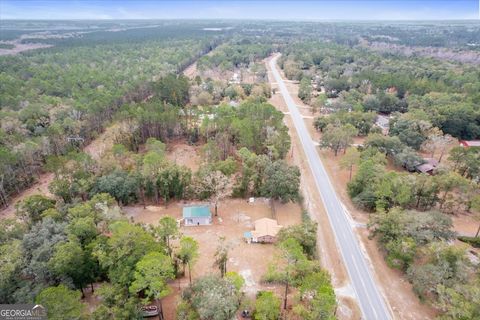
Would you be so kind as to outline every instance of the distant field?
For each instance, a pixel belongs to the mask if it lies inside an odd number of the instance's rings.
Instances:
[[[0,49],[13,49],[15,46],[11,44],[1,43],[0,44]]]

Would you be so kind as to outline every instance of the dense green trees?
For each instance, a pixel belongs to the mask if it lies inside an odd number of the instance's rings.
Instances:
[[[302,100],[306,102],[309,102],[311,97],[312,90],[311,81],[308,77],[303,77],[299,85],[298,97]]]
[[[69,240],[69,241],[56,244],[54,254],[49,261],[49,266],[58,277],[67,276],[71,278],[75,286],[81,290],[83,295],[83,289],[92,277],[94,271],[88,269],[88,258],[84,252],[79,242],[75,240]]]
[[[450,152],[448,159],[453,163],[453,169],[461,175],[471,179],[478,179],[480,176],[480,148],[472,148],[454,147]]]
[[[293,229],[282,235],[282,240],[279,244],[281,251],[281,261],[269,267],[269,270],[263,279],[268,282],[279,282],[285,284],[285,291],[283,301],[283,309],[287,308],[289,288],[291,286],[295,287],[298,291],[296,299],[293,305],[293,312],[303,319],[335,319],[336,304],[337,304],[334,292],[329,275],[326,271],[321,269],[317,261],[307,255],[303,248],[310,248],[303,245],[293,237],[286,236],[295,229]],[[260,314],[272,315],[276,314],[272,307],[267,307],[260,303]],[[306,232],[316,234],[316,226],[314,226]],[[305,245],[304,237],[299,237]],[[269,300],[273,299],[267,292]],[[264,319],[277,319],[268,317]],[[257,310],[254,315],[256,319]]]
[[[420,149],[421,145],[427,140],[431,126],[431,124],[427,121],[412,119],[406,115],[400,117],[392,119],[390,126],[390,136],[398,136],[401,142],[410,147],[416,150]]]
[[[290,201],[295,202],[299,198],[300,176],[300,172],[298,167],[288,165],[285,161],[280,160],[267,164],[264,171],[265,177],[262,194],[276,200],[280,200],[285,203]]]
[[[258,154],[266,154],[276,159],[280,159],[284,157],[290,148],[290,139],[287,128],[283,122],[283,114],[270,104],[250,101],[242,103],[238,108],[222,105],[213,110],[213,121],[208,118],[203,120],[204,135],[208,138],[213,136],[220,148],[220,155],[221,160],[225,160],[228,156],[232,155],[232,146],[239,148],[245,147]]]
[[[275,282],[285,284],[285,291],[283,299],[283,309],[287,308],[287,298],[289,293],[290,287],[295,287],[297,294],[293,303],[293,313],[303,319],[335,319],[336,304],[336,300],[330,277],[326,271],[321,269],[317,260],[315,260],[317,249],[316,243],[317,225],[306,216],[302,224],[282,229],[278,235],[279,241],[278,245],[281,251],[280,260],[269,266],[269,269],[262,279],[267,282]],[[273,304],[278,298],[272,296],[267,292],[265,298],[257,297],[260,309],[258,311],[268,319],[277,319],[279,306],[275,307],[263,305],[268,301]],[[254,318],[257,318],[257,309],[254,314]]]
[[[353,143],[353,137],[358,133],[357,129],[350,124],[340,126],[336,126],[329,124],[324,130],[324,132],[320,140],[320,148],[328,148],[333,151],[335,156],[337,156],[338,152],[342,150],[346,151],[349,146]]]
[[[369,134],[372,129],[373,125],[376,115],[372,112],[351,111],[353,112],[338,111],[328,116],[321,116],[315,119],[314,126],[318,131],[323,132],[328,125],[331,124],[335,126],[349,124],[355,127],[358,131],[358,135],[365,136]]]
[[[159,229],[148,230],[141,226],[128,223],[119,210],[114,198],[107,194],[96,194],[90,200],[76,204],[53,203],[57,209],[49,208],[43,212],[56,211],[57,214],[46,215],[41,214],[38,222],[25,224],[29,231],[19,240],[24,229],[12,224],[11,232],[6,233],[0,248],[2,255],[2,276],[0,290],[1,301],[28,303],[35,300],[48,308],[50,317],[54,318],[68,314],[71,319],[84,318],[84,306],[79,300],[89,283],[93,293],[93,283],[99,280],[109,282],[96,292],[104,300],[91,316],[96,319],[104,319],[113,317],[124,318],[137,318],[139,314],[139,296],[149,299],[161,299],[168,291],[167,281],[174,278],[174,264],[169,254],[168,244],[170,238],[176,235],[176,221],[173,228],[168,223],[166,218]],[[60,309],[66,298],[70,306],[61,313],[52,314]]]
[[[456,285],[461,286],[467,283],[473,272],[471,268],[470,262],[467,257],[464,248],[460,248],[449,245],[443,242],[434,242],[424,248],[424,252],[425,258],[420,264],[413,267],[409,270],[409,274],[416,293],[423,298],[436,298],[437,290],[442,287],[451,288]]]
[[[255,311],[252,317],[256,320],[275,320],[279,319],[280,315],[280,306],[281,302],[279,298],[275,296],[275,294],[271,292],[267,291],[260,291],[257,296],[255,303]]]
[[[478,193],[478,188],[476,182],[470,180],[453,171],[447,170],[440,170],[436,175],[400,173],[386,170],[385,163],[385,157],[376,150],[382,150],[370,147],[364,150],[360,157],[357,173],[348,184],[347,189],[350,196],[356,205],[367,210],[386,209],[397,206],[426,210],[437,208],[444,212],[451,213],[457,210],[470,211],[472,201]],[[400,161],[407,169],[421,163],[421,159],[413,152],[411,158]],[[395,156],[395,160],[405,156],[405,149]],[[369,145],[378,145],[370,140]]]
[[[413,261],[416,247],[424,245],[434,241],[443,240],[449,240],[453,238],[455,234],[451,231],[452,223],[451,218],[444,214],[437,211],[415,212],[417,211],[404,211],[398,208],[395,208],[387,212],[385,211],[380,211],[372,215],[370,226],[373,231],[373,236],[378,235],[381,243],[385,245],[388,253],[387,260],[391,266],[406,270]]]
[[[88,193],[94,182],[94,175],[96,167],[96,163],[88,154],[81,152],[70,152],[63,156],[49,156],[46,161],[45,168],[48,171],[54,173],[54,179],[48,187],[50,192],[67,203],[73,202],[75,200],[80,199],[84,201],[87,200]]]
[[[464,313],[475,314],[471,307],[476,294],[468,282],[476,278],[476,270],[470,263],[464,247],[452,245],[450,242],[456,237],[451,218],[446,214],[458,211],[470,211],[479,191],[477,183],[454,171],[462,163],[468,162],[468,157],[460,157],[465,151],[454,147],[451,152],[452,162],[434,175],[403,173],[386,170],[384,154],[392,156],[395,161],[409,152],[414,160],[418,156],[395,137],[370,136],[366,142],[367,148],[361,153],[359,167],[355,176],[348,185],[348,192],[357,206],[376,212],[370,215],[369,227],[372,237],[377,237],[386,255],[386,261],[390,266],[405,271],[413,285],[415,292],[423,299],[427,300],[442,310],[446,319],[452,318],[452,312],[458,312],[458,305],[462,303],[468,306]],[[403,165],[408,169],[410,160],[402,160]],[[457,290],[462,293],[452,297],[453,290]]]
[[[456,236],[452,229],[452,220],[444,214],[436,211],[419,212],[415,211],[405,211],[399,208],[395,208],[388,211],[379,211],[371,216],[369,227],[373,229],[373,236],[377,236],[387,255],[386,260],[390,266],[406,271],[415,291],[421,299],[428,300],[446,314],[442,316],[446,319],[456,319],[455,313],[474,314],[477,295],[476,289],[468,283],[477,277],[475,268],[467,257],[466,249],[462,246],[455,246],[448,242]],[[460,304],[464,305],[465,309],[459,308]]]
[[[183,272],[185,275],[185,266],[188,266],[189,274],[189,280],[191,285],[192,281],[192,267],[198,258],[199,253],[198,252],[198,244],[192,237],[185,236],[180,239],[180,248],[176,254],[178,259],[183,265]]]
[[[242,162],[242,166],[241,173],[234,188],[234,195],[246,196],[253,195],[270,197],[284,201],[294,201],[297,199],[299,192],[300,173],[298,168],[294,166],[290,166],[283,160],[272,161],[266,155],[257,155],[249,151],[243,147],[238,153]]]
[[[138,188],[137,181],[134,176],[122,170],[117,170],[107,175],[98,177],[91,191],[91,194],[103,193],[107,193],[113,196],[119,203],[124,205],[128,204],[137,200],[136,195],[137,197],[136,191]]]
[[[56,222],[49,218],[45,218],[32,227],[24,236],[22,242],[22,251],[25,259],[20,273],[26,278],[16,280],[19,282],[15,291],[11,293],[14,301],[32,301],[35,295],[46,286],[55,284],[59,279],[49,266],[50,259],[54,256],[55,250],[55,246],[60,243],[66,241],[67,237],[65,233],[66,222]]]
[[[122,31],[117,34],[127,35],[136,40],[128,44],[116,37],[112,38],[113,32],[87,33],[80,38],[70,39],[69,46],[62,46],[29,55],[5,56],[0,59],[2,85],[0,89],[1,102],[0,155],[2,165],[0,169],[0,192],[3,205],[7,204],[9,195],[20,191],[32,183],[40,172],[46,156],[63,154],[72,149],[81,147],[103,130],[104,122],[111,119],[120,106],[127,102],[143,100],[158,91],[160,101],[165,101],[180,106],[184,105],[188,96],[188,83],[186,79],[172,75],[166,76],[151,87],[149,83],[168,73],[176,72],[195,58],[211,48],[215,42],[194,32],[189,36],[184,35],[183,39],[174,39],[167,34],[177,34],[184,32],[167,25],[161,32],[146,35],[139,31]],[[95,39],[103,44],[97,46],[87,41]]]
[[[348,45],[339,45],[337,39],[329,43],[311,39],[307,35],[305,40],[298,41],[295,46],[284,47],[280,64],[283,68],[287,77],[291,79],[315,78],[317,83],[316,91],[320,92],[323,88],[329,98],[333,98],[327,107],[336,111],[341,110],[372,111],[378,113],[410,112],[423,111],[426,117],[412,116],[409,121],[427,120],[447,134],[464,139],[474,139],[480,137],[480,128],[478,104],[478,89],[479,75],[467,64],[451,64],[447,62],[419,57],[408,57],[393,54],[385,55],[359,47],[352,47]],[[413,139],[411,147],[418,149],[420,142],[416,135],[415,123],[398,123],[398,129],[411,126],[413,137],[404,136],[405,140]],[[383,30],[387,33],[392,30]]]
[[[103,283],[95,292],[95,297],[101,299],[101,303],[91,314],[91,318],[97,320],[102,320],[114,318],[115,319],[135,319],[140,320],[144,318],[139,307],[140,300],[134,295],[129,295],[127,288],[121,286],[108,283]]]
[[[480,129],[478,109],[475,104],[465,98],[465,95],[440,92],[431,92],[422,96],[414,95],[408,97],[409,106],[413,109],[418,109],[422,110],[428,114],[433,124],[438,127],[444,132],[458,138],[467,139],[474,139],[479,137]],[[469,84],[465,83],[464,86],[467,88]]]
[[[139,226],[132,225],[124,221],[118,221],[110,225],[109,230],[111,234],[102,246],[97,246],[93,254],[98,258],[101,267],[106,269],[110,278],[115,283],[126,286],[130,285],[134,278],[134,272],[137,262],[141,260],[144,255],[151,252],[161,252],[162,246],[155,241],[154,237]]]
[[[200,58],[198,62],[198,68],[201,70],[214,67],[218,67],[225,70],[231,70],[243,66],[247,66],[257,61],[267,57],[272,51],[272,46],[267,43],[263,43],[257,39],[251,38],[245,38],[232,41],[227,45],[219,46],[213,54]]]
[[[381,177],[384,172],[385,168],[384,169],[385,158],[377,153],[370,155],[365,155],[358,168],[357,172],[353,179],[348,183],[347,190],[354,203],[359,206],[370,210],[374,208],[376,199],[374,187],[379,178]]]
[[[164,102],[164,104],[169,104],[175,106],[183,106],[187,103],[189,98],[188,93],[190,84],[189,83],[188,78],[182,75],[178,76],[174,74],[169,74],[164,77],[154,84],[154,89],[157,94],[159,100]]]
[[[278,239],[281,241],[291,238],[295,239],[302,247],[307,256],[312,259],[316,257],[317,247],[317,234],[316,236],[317,228],[317,223],[309,219],[304,219],[301,225],[296,225],[284,228],[281,229],[278,235]]]
[[[40,221],[42,217],[42,213],[49,209],[53,208],[55,205],[55,200],[46,197],[41,195],[32,195],[17,204],[16,213],[19,218],[26,222],[33,223]]]
[[[231,281],[228,277],[224,278],[210,275],[200,278],[194,282],[192,286],[188,288],[182,293],[182,297],[186,304],[179,310],[183,316],[179,319],[192,319],[187,314],[197,314],[199,319],[205,319],[220,320],[232,318],[235,314],[239,307],[239,298],[240,292]]]
[[[0,220],[0,245],[6,243],[10,240],[21,240],[27,228],[25,224],[20,222],[15,219],[9,218],[5,218]]]
[[[85,305],[79,301],[80,296],[80,292],[71,290],[63,285],[59,285],[59,286],[47,288],[40,292],[35,301],[38,304],[44,306],[47,310],[47,314],[48,318],[58,320],[67,318],[72,319],[82,319],[85,315]]]
[[[317,319],[324,320],[336,319],[336,308],[337,304],[334,291],[332,286],[330,276],[326,271],[323,270],[318,272],[312,273],[306,276],[299,288],[299,294],[304,303],[301,303],[294,307],[294,312],[302,318],[302,319],[311,320]]]
[[[449,288],[443,285],[439,285],[437,289],[438,296],[438,300],[435,305],[444,313],[442,318],[447,319],[474,319],[479,317],[480,313],[477,302],[480,300],[480,291],[478,285],[478,280],[474,282],[467,284],[453,286],[453,288]]]
[[[18,275],[21,271],[23,260],[23,250],[20,240],[13,240],[8,243],[0,245],[0,300],[6,303],[13,303],[15,300],[13,295],[20,282]]]
[[[147,303],[152,299],[159,300],[169,294],[170,290],[168,286],[167,281],[174,278],[174,270],[171,258],[163,253],[157,252],[150,252],[137,262],[135,269],[134,281],[131,284],[129,290],[133,293],[144,293]],[[161,318],[163,318],[163,311],[160,302],[160,310]]]

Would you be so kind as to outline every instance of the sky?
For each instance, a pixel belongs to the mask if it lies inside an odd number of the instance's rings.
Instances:
[[[299,1],[275,0],[266,1],[262,0],[224,1],[199,0],[195,1],[189,0],[166,1],[126,0],[121,1],[103,0],[58,0],[54,1],[32,0],[0,0],[0,24],[2,19],[156,19],[265,19],[288,20],[447,20],[480,19],[479,8],[480,0],[372,0],[368,1],[358,0],[343,1],[321,0]]]

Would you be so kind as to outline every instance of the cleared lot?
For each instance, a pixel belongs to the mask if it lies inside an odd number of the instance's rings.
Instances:
[[[247,244],[243,239],[243,232],[252,230],[254,221],[265,217],[272,218],[272,213],[268,201],[262,198],[257,198],[254,203],[249,203],[243,199],[228,199],[220,203],[218,217],[213,217],[213,224],[209,226],[187,227],[181,226],[182,234],[193,237],[199,244],[199,258],[192,269],[192,278],[194,279],[210,273],[219,273],[218,269],[213,265],[215,253],[219,237],[224,237],[232,246],[229,255],[229,260],[227,264],[227,271],[234,271],[242,275],[245,280],[244,290],[247,297],[253,298],[258,290],[267,290],[276,291],[280,294],[282,287],[275,285],[265,285],[260,283],[261,278],[267,270],[269,264],[279,252],[275,246],[270,244]],[[124,207],[127,216],[137,222],[156,225],[162,216],[169,215],[177,219],[181,218],[183,206],[187,203],[179,202],[171,203],[167,208],[163,206],[149,206],[145,209],[141,206]],[[301,209],[298,204],[290,203],[285,204],[275,203],[276,217],[279,224],[285,227],[301,223]],[[179,298],[179,289],[188,286],[188,272],[186,277],[174,281],[171,285],[174,290],[173,294],[163,300],[167,319],[174,319],[176,302]]]

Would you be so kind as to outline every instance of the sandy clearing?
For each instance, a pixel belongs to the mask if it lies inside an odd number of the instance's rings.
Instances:
[[[167,159],[179,165],[182,165],[192,170],[192,172],[196,172],[199,168],[202,162],[202,157],[201,159],[200,152],[201,146],[191,145],[182,140],[168,143],[167,148]]]
[[[192,269],[192,275],[193,279],[209,274],[219,274],[218,268],[214,266],[214,256],[219,238],[224,236],[231,248],[227,265],[227,271],[234,271],[240,274],[245,278],[246,284],[243,290],[247,298],[253,299],[259,290],[271,290],[281,296],[283,286],[262,283],[261,278],[265,273],[269,265],[275,258],[279,251],[276,246],[269,244],[247,244],[243,239],[243,232],[252,230],[254,220],[266,217],[271,217],[272,213],[268,200],[263,198],[257,198],[253,204],[249,203],[243,199],[227,199],[219,204],[219,215],[214,220],[213,224],[209,226],[189,227],[181,226],[182,235],[190,236],[199,242],[199,258]],[[182,207],[188,202],[181,201],[170,203],[167,208],[160,206],[149,206],[145,209],[141,206],[128,206],[123,208],[129,218],[136,222],[156,225],[162,216],[169,215],[177,219],[181,218]],[[301,208],[299,204],[289,203],[285,204],[275,203],[277,222],[285,227],[301,223]],[[174,319],[175,309],[178,302],[180,292],[178,288],[185,288],[188,284],[188,270],[185,276],[172,282],[171,286],[173,290],[172,294],[162,300],[165,309],[166,319]],[[291,302],[294,294],[293,290],[289,295]],[[179,246],[177,241],[173,246]]]
[[[98,137],[91,141],[88,145],[84,147],[83,151],[91,156],[94,160],[98,161],[103,155],[111,149],[115,142],[116,135],[121,131],[123,126],[127,125],[124,123],[118,123],[116,122],[106,128],[104,132],[101,133]]]
[[[473,214],[462,213],[458,213],[451,216],[453,223],[455,231],[459,234],[465,236],[475,236],[476,233],[480,225],[480,218],[476,219]]]
[[[48,197],[52,196],[48,189],[49,184],[50,184],[54,177],[54,173],[44,173],[39,176],[37,181],[30,187],[24,190],[20,193],[10,198],[10,203],[8,207],[4,208],[0,211],[0,218],[10,218],[14,217],[15,213],[15,205],[20,201],[28,197],[36,194],[40,194],[44,195]]]
[[[0,49],[0,56],[9,55],[15,55],[19,53],[31,50],[53,47],[53,45],[38,43],[21,43],[19,39],[18,41],[6,41],[2,43],[6,44],[10,44],[15,46],[11,49]]]
[[[183,72],[183,74],[187,77],[191,79],[195,78],[197,74],[197,62],[194,62],[194,63],[188,66]]]

